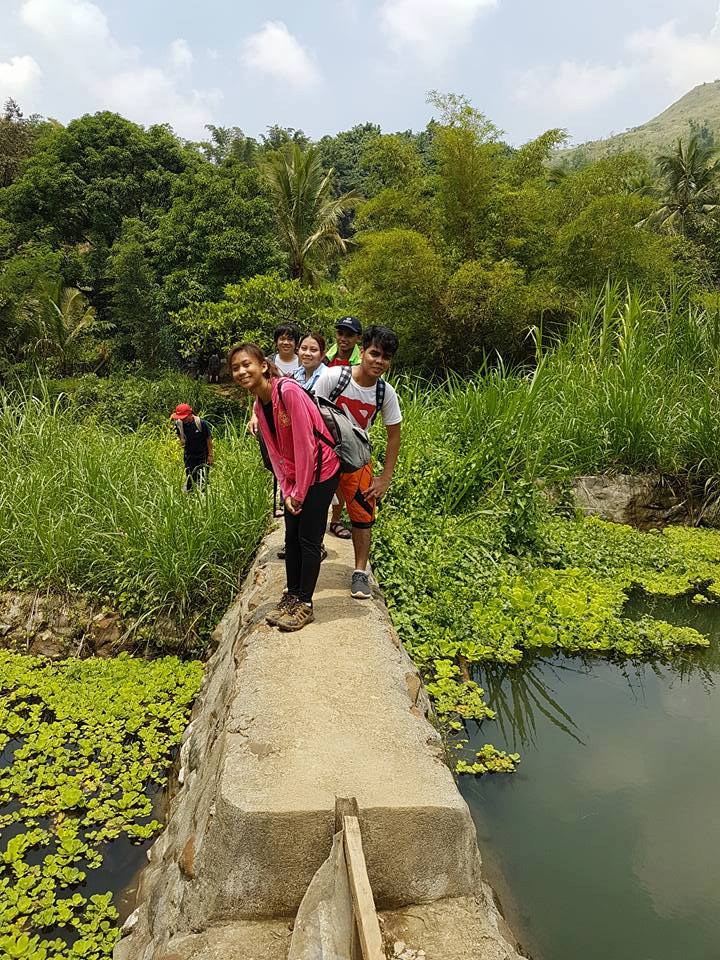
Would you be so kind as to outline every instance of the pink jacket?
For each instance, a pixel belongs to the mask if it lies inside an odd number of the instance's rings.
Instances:
[[[273,468],[284,497],[290,496],[302,504],[311,485],[315,482],[319,452],[321,448],[322,460],[319,481],[326,481],[339,470],[339,459],[335,451],[315,437],[314,428],[330,439],[322,417],[315,404],[300,384],[291,378],[282,377],[282,401],[278,396],[279,378],[272,381],[272,407],[277,435],[273,435],[268,425],[261,403],[256,398],[254,408]]]

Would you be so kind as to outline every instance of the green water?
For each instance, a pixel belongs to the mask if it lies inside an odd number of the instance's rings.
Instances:
[[[638,597],[628,602],[627,615],[649,612],[662,619],[692,625],[713,639],[711,649],[671,666],[623,665],[569,658],[540,659],[521,668],[483,675],[481,679],[500,722],[487,724],[472,740],[478,747],[487,741],[522,754],[522,762],[515,776],[461,778],[460,786],[474,817],[486,875],[497,891],[510,922],[532,960],[716,960],[720,955],[720,685],[720,606],[695,606],[685,599],[647,601]]]

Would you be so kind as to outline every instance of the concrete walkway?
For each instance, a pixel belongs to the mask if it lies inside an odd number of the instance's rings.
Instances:
[[[387,918],[389,938],[417,936],[418,905],[431,905],[434,951],[427,960],[497,960],[516,957],[482,880],[473,822],[444,759],[442,742],[426,717],[428,705],[417,671],[397,639],[380,598],[360,602],[349,597],[352,546],[330,535],[315,602],[316,621],[298,633],[285,634],[264,624],[264,616],[279,598],[284,582],[284,565],[276,557],[282,535],[278,529],[267,537],[239,600],[217,629],[218,642],[182,753],[184,787],[175,802],[169,826],[153,848],[151,863],[143,878],[132,932],[117,945],[117,960],[204,957],[272,960],[286,956],[292,919],[314,873],[328,855],[332,839],[335,799],[344,796],[357,797],[368,870],[378,909],[394,911]],[[459,916],[466,928],[463,939],[456,936]],[[461,939],[473,946],[456,952]]]

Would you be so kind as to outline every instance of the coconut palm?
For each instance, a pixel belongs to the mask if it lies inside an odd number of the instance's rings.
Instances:
[[[653,175],[652,171],[643,167],[628,174],[623,181],[623,188],[625,193],[640,197],[656,198],[658,193],[658,185],[656,179]]]
[[[23,352],[34,356],[57,359],[61,374],[65,375],[76,358],[85,338],[92,334],[109,328],[110,324],[98,320],[94,308],[90,306],[81,291],[72,287],[65,287],[61,280],[47,282],[37,295],[26,299],[19,309]]]
[[[673,152],[659,156],[656,162],[659,171],[665,180],[662,205],[647,219],[646,223],[663,226],[667,230],[684,234],[688,215],[694,213],[708,213],[718,209],[717,178],[720,162],[715,156],[716,150],[701,143],[695,134],[685,144],[680,138]]]
[[[317,281],[320,267],[333,251],[346,252],[347,241],[340,235],[339,226],[343,213],[353,206],[358,198],[355,192],[346,193],[338,197],[333,192],[333,170],[324,171],[319,150],[312,146],[302,149],[297,143],[287,144],[284,152],[275,154],[266,164],[264,171],[274,198],[280,241],[290,258],[292,277],[310,285]]]

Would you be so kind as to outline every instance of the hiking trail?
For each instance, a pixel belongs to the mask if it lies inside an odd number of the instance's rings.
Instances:
[[[357,797],[369,878],[387,938],[424,952],[429,960],[517,960],[509,932],[482,880],[474,824],[446,763],[441,738],[427,719],[429,704],[417,670],[400,643],[379,594],[369,601],[353,601],[348,592],[352,544],[327,535],[328,559],[323,563],[315,599],[316,621],[297,633],[282,633],[264,623],[264,616],[281,595],[285,568],[276,555],[283,539],[279,528],[267,535],[239,597],[215,630],[216,646],[181,749],[181,789],[173,802],[168,826],[149,852],[150,862],[141,879],[137,906],[114,953],[115,960],[212,960],[285,960],[294,916],[311,879],[331,851],[336,797]]]

